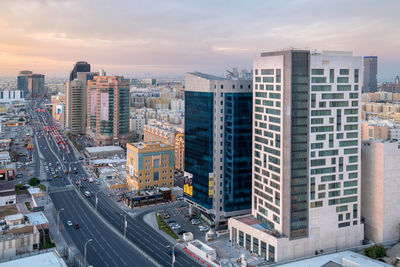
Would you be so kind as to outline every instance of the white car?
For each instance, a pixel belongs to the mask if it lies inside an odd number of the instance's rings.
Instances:
[[[72,221],[67,221],[67,225],[70,226],[74,225],[73,224]]]
[[[178,224],[176,224],[172,226],[171,229],[176,230],[181,228],[182,227]]]
[[[205,232],[209,230],[209,227],[203,227],[199,229],[201,232]]]

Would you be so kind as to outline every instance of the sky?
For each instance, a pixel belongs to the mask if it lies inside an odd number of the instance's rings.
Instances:
[[[286,48],[314,49],[318,51],[329,50],[346,50],[360,56],[374,55],[378,56],[378,80],[393,80],[396,75],[400,75],[400,0],[211,0],[183,0],[179,1],[159,0],[0,0],[0,76],[14,76],[21,70],[26,69],[52,77],[67,77],[76,61],[84,60],[92,64],[92,70],[105,69],[108,74],[123,75],[127,77],[182,77],[187,71],[199,71],[220,75],[234,66],[251,69],[253,57],[260,52],[279,50]]]

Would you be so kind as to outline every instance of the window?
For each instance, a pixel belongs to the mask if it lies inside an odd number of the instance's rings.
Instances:
[[[326,83],[326,77],[312,77],[311,82],[314,83]]]
[[[154,181],[158,181],[159,179],[159,172],[154,172],[153,175],[153,179]]]
[[[159,159],[154,159],[153,163],[153,167],[155,168],[159,168]]]
[[[312,69],[312,75],[324,75],[324,69]]]
[[[274,69],[261,69],[261,75],[274,75]]]
[[[347,77],[337,77],[337,83],[349,83],[349,78]]]
[[[266,83],[273,83],[274,82],[274,78],[272,77],[263,77],[263,82]]]
[[[349,75],[349,69],[340,69],[340,75]]]

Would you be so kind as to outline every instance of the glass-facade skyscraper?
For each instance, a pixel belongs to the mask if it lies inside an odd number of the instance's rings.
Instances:
[[[185,174],[186,178],[185,191],[186,200],[196,212],[202,213],[204,219],[219,228],[226,224],[228,217],[249,213],[251,206],[251,147],[252,125],[252,91],[251,80],[232,80],[196,72],[186,74],[185,81]]]
[[[363,85],[362,92],[365,93],[373,92],[377,92],[377,73],[378,57],[376,56],[365,56],[363,59]]]
[[[84,61],[78,61],[74,66],[73,70],[71,71],[69,81],[72,81],[78,77],[77,73],[80,72],[90,72],[91,67],[90,64]]]

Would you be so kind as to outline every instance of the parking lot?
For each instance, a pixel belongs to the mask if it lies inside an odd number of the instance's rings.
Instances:
[[[175,223],[181,226],[179,229],[173,229],[174,232],[177,233],[180,238],[182,238],[182,231],[189,232],[193,234],[194,239],[198,239],[203,241],[205,240],[205,236],[208,230],[202,232],[199,228],[200,225],[207,226],[206,224],[200,221],[200,223],[196,225],[191,224],[191,219],[188,213],[188,204],[182,201],[181,200],[181,204],[176,207],[177,208],[170,207],[157,211],[160,213],[167,211],[170,217],[164,220],[169,224]]]

